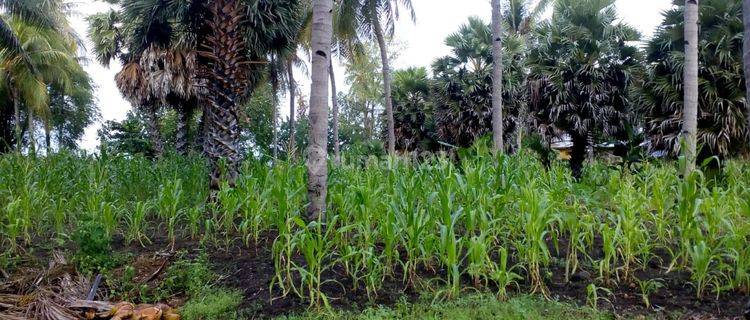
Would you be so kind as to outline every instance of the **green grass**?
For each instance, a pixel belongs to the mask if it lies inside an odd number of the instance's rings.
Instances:
[[[372,320],[401,319],[449,319],[453,320],[516,319],[614,319],[611,315],[586,308],[580,308],[564,303],[544,300],[537,297],[529,296],[515,297],[506,301],[499,301],[495,296],[475,294],[463,297],[454,301],[432,304],[427,301],[415,304],[407,303],[400,303],[392,307],[370,308],[361,312],[313,313],[297,316],[293,316],[278,318],[288,320],[327,319]]]
[[[238,319],[239,308],[243,298],[242,293],[238,291],[226,290],[207,291],[189,300],[179,311],[182,319],[189,320],[225,320]]]

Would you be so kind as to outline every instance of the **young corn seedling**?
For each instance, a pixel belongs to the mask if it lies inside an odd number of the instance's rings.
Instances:
[[[589,305],[592,309],[598,310],[599,302],[604,301],[611,303],[611,301],[606,297],[601,295],[602,293],[606,295],[610,295],[612,294],[611,290],[603,287],[599,287],[592,283],[587,286],[586,292],[587,290],[587,301]]]
[[[168,235],[170,242],[170,248],[174,249],[174,246],[176,241],[175,228],[179,219],[180,209],[180,205],[183,193],[181,179],[177,179],[173,180],[168,180],[162,185],[157,197],[157,215],[167,223]]]
[[[619,234],[618,236],[619,230],[603,224],[600,232],[603,244],[602,251],[603,249],[603,258],[597,262],[599,269],[599,276],[605,284],[612,284],[612,267],[616,260]]]
[[[689,251],[690,261],[691,279],[695,285],[697,298],[702,298],[708,285],[715,282],[717,280],[712,273],[712,271],[721,256],[715,252],[712,248],[707,245],[705,241],[702,240],[692,247],[690,253]]]
[[[642,300],[647,308],[651,308],[650,296],[657,291],[663,287],[662,279],[655,279],[641,280],[636,278],[635,281],[637,282]]]
[[[145,235],[145,228],[148,224],[147,221],[147,214],[151,207],[150,203],[145,201],[141,202],[136,202],[133,209],[132,213],[128,215],[124,215],[124,219],[127,227],[126,238],[127,243],[131,243],[135,241],[139,242],[144,247],[144,241],[151,243],[150,239]]]
[[[486,287],[495,265],[489,255],[491,244],[492,246],[493,239],[488,238],[486,232],[483,232],[478,235],[473,236],[469,238],[464,237],[465,244],[467,250],[466,259],[468,263],[466,272],[472,277],[475,288]]]
[[[523,279],[520,275],[514,272],[515,266],[508,268],[508,253],[507,248],[501,247],[498,249],[499,257],[499,263],[495,264],[493,269],[490,273],[490,276],[497,286],[498,290],[497,295],[500,300],[507,300],[507,289],[512,286],[518,286],[517,281]]]

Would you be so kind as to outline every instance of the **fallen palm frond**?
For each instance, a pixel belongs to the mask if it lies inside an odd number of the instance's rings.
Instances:
[[[10,283],[0,283],[0,288],[6,289],[15,288],[19,294],[0,294],[0,320],[34,319],[45,320],[107,319],[120,320],[134,319],[145,320],[174,320],[179,319],[179,315],[170,307],[164,304],[154,305],[140,305],[136,306],[127,302],[114,303],[99,301],[87,300],[86,297],[96,297],[96,288],[92,288],[90,282],[87,278],[77,274],[74,267],[68,263],[60,252],[55,252],[48,268],[35,277],[24,277],[15,280]]]

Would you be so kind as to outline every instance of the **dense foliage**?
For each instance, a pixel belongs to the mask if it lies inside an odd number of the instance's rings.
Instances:
[[[706,158],[710,156],[730,157],[745,153],[748,134],[742,52],[743,42],[742,3],[735,1],[707,0],[701,3],[699,43],[699,84],[698,143],[702,148],[701,157]],[[682,123],[683,93],[682,87],[684,55],[683,22],[682,2],[676,1],[677,7],[666,12],[662,23],[646,48],[647,59],[649,68],[640,98],[641,111],[645,116],[645,127],[652,151],[664,151],[672,155],[678,155],[680,147],[680,135]]]
[[[42,1],[24,0],[0,1],[0,8],[3,12],[0,21],[0,99],[0,153],[25,149],[32,153],[36,151],[37,141],[42,134],[48,152],[55,148],[77,148],[77,142],[83,135],[85,128],[97,119],[98,111],[92,91],[94,85],[88,74],[84,71],[78,58],[80,41],[68,23],[66,16],[69,6],[58,0]]]
[[[573,143],[570,165],[574,175],[578,178],[588,148],[592,148],[594,137],[614,138],[622,135],[632,109],[630,91],[640,71],[641,64],[638,48],[631,42],[639,40],[638,32],[633,28],[619,21],[613,0],[582,1],[570,0],[556,2],[552,19],[542,23],[536,31],[537,43],[529,55],[532,109],[539,121],[569,135]]]

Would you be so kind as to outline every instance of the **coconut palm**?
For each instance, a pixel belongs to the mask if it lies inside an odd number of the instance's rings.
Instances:
[[[502,86],[503,77],[502,52],[502,25],[500,0],[492,0],[492,31],[493,35],[492,44],[493,68],[492,73],[493,86],[492,95],[492,110],[493,144],[493,151],[496,153],[504,153],[503,127]]]
[[[11,17],[5,20],[6,25],[12,29],[19,42],[20,50],[8,49],[0,49],[0,74],[2,86],[6,86],[5,92],[8,92],[13,107],[15,130],[15,142],[18,150],[20,150],[23,132],[21,114],[23,108],[26,114],[26,120],[29,148],[30,153],[35,153],[35,122],[37,117],[44,121],[45,132],[49,135],[51,114],[50,107],[50,87],[54,86],[60,94],[67,94],[72,91],[73,77],[84,72],[76,59],[77,45],[55,30],[40,27],[26,23],[23,19]]]
[[[743,28],[741,3],[733,1],[703,0],[700,6],[699,65],[699,84],[697,123],[697,144],[701,146],[698,161],[713,156],[724,158],[740,155],[749,150],[745,147],[748,134],[747,117],[750,113],[746,108],[746,84],[742,66]],[[662,151],[676,158],[680,153],[680,137],[682,132],[684,100],[683,82],[685,61],[684,48],[684,1],[675,1],[675,8],[664,13],[664,20],[646,47],[649,69],[638,103],[645,118],[645,129],[652,153]]]
[[[639,72],[640,60],[638,49],[629,43],[639,39],[638,31],[618,20],[614,0],[557,0],[551,21],[541,23],[535,31],[536,43],[529,54],[531,97],[531,104],[538,120],[542,125],[570,135],[574,144],[569,164],[576,179],[581,176],[583,163],[595,137],[613,137],[622,132],[631,105],[629,92]]]
[[[61,0],[48,0],[44,1],[34,0],[0,0],[0,10],[4,13],[0,18],[0,48],[9,52],[9,54],[17,56],[29,69],[33,71],[33,64],[27,52],[23,50],[22,41],[10,21],[12,19],[23,22],[31,26],[38,27],[50,30],[56,30],[61,35],[70,39],[76,38],[74,33],[65,18],[65,6]]]
[[[385,37],[394,35],[395,23],[399,16],[400,7],[406,9],[412,20],[416,19],[411,0],[341,0],[341,12],[344,17],[340,19],[342,28],[353,30],[358,30],[364,39],[376,39],[380,52],[383,80],[383,96],[386,110],[388,151],[392,156],[395,152],[395,140],[393,106],[391,91],[391,77],[390,60],[388,54],[388,44]]]
[[[312,219],[323,216],[326,211],[327,180],[328,172],[327,166],[328,94],[328,86],[333,28],[332,13],[333,5],[332,0],[313,0],[313,14],[311,40],[312,48],[312,77],[309,118],[311,127],[307,152],[308,186],[308,216]]]
[[[743,49],[743,55],[744,71],[745,79],[750,79],[750,0],[743,0],[743,22],[744,26]],[[746,95],[746,101],[750,101],[750,81],[746,81],[745,87]],[[747,124],[750,128],[750,103],[747,104],[748,112]],[[750,144],[750,135],[748,135],[748,141]]]
[[[699,0],[686,0],[684,10],[684,19],[685,57],[683,82],[684,94],[683,127],[682,127],[684,143],[684,148],[683,153],[686,159],[685,176],[689,175],[695,168],[697,150],[698,94],[698,32]]]

